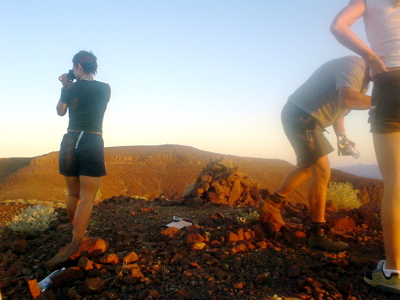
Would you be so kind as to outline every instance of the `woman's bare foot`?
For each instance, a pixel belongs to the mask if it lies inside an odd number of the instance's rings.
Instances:
[[[57,267],[61,266],[61,265],[69,260],[73,260],[74,259],[70,257],[72,257],[78,252],[80,244],[81,244],[81,240],[77,240],[79,241],[74,241],[63,247],[62,247],[56,255],[45,264],[46,268],[51,271],[57,269]]]

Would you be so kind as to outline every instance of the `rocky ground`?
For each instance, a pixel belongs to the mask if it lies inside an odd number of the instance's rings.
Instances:
[[[364,270],[375,267],[378,261],[383,258],[383,250],[379,216],[375,207],[366,205],[357,210],[329,213],[328,218],[332,237],[350,243],[350,250],[338,253],[329,253],[309,248],[306,243],[306,235],[309,225],[307,207],[300,205],[287,205],[284,214],[285,226],[278,232],[265,228],[255,218],[254,209],[197,203],[184,203],[159,199],[148,201],[120,196],[106,200],[95,206],[87,236],[101,238],[108,247],[96,255],[78,257],[66,265],[71,275],[57,281],[36,299],[259,299],[394,299],[392,295],[378,291],[364,283],[362,279]],[[55,255],[60,247],[68,243],[72,237],[64,209],[57,209],[58,218],[47,232],[36,237],[23,236],[3,226],[1,231],[0,258],[1,290],[2,299],[31,299],[35,293],[34,280],[40,281],[50,273],[45,267],[45,263]],[[173,215],[193,221],[195,225],[181,229],[168,229],[167,224],[173,221]],[[10,211],[11,205],[0,205],[2,225],[17,211]]]

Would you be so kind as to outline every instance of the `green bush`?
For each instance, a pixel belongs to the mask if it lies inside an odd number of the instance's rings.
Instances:
[[[351,209],[360,207],[362,203],[358,198],[357,195],[360,191],[353,189],[353,186],[349,182],[341,183],[332,182],[328,185],[327,194],[327,200],[330,200],[336,203],[337,207],[340,209]]]
[[[52,206],[45,206],[38,204],[40,205],[30,206],[24,210],[18,215],[14,216],[9,226],[13,230],[18,232],[27,234],[32,235],[37,235],[45,231],[49,227],[50,223],[56,219],[57,214]]]

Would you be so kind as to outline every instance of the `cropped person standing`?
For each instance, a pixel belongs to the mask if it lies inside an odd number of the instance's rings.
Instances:
[[[400,28],[400,0],[350,0],[348,6],[338,13],[331,26],[331,31],[340,43],[365,58],[371,69],[373,82],[372,101],[369,121],[371,125],[371,129],[377,161],[383,178],[384,186],[381,214],[386,261],[382,260],[375,270],[365,272],[364,279],[367,283],[384,291],[400,294],[400,160]],[[367,46],[363,41],[358,38],[350,28],[360,17],[363,17],[367,38],[371,47]]]
[[[56,256],[49,261],[50,265],[65,261],[77,251],[87,228],[92,212],[95,199],[100,186],[101,176],[106,175],[104,156],[104,144],[102,136],[102,127],[103,119],[111,94],[111,90],[108,84],[94,80],[94,76],[97,71],[97,58],[92,52],[80,51],[72,58],[73,68],[69,74],[62,74],[59,78],[63,86],[60,99],[56,107],[58,115],[63,116],[69,111],[69,123],[67,131],[61,142],[59,158],[59,170],[65,179],[67,187],[67,194],[66,207],[68,216],[73,227],[73,235],[72,242],[60,250]],[[76,82],[73,82],[75,76]]]
[[[351,155],[348,148],[342,146],[349,145],[354,146],[355,144],[347,139],[344,124],[344,117],[353,109],[366,109],[370,107],[371,98],[365,94],[367,90],[370,79],[366,63],[362,58],[354,56],[347,56],[328,61],[317,69],[304,84],[297,89],[289,98],[282,111],[282,122],[284,130],[295,152],[297,159],[297,167],[287,174],[278,189],[263,202],[262,208],[261,221],[265,222],[274,219],[277,223],[284,224],[280,211],[281,206],[285,199],[307,179],[311,179],[309,186],[308,198],[310,214],[312,223],[308,243],[312,247],[328,251],[341,251],[347,249],[349,244],[339,241],[333,241],[327,236],[325,228],[325,215],[327,187],[330,179],[330,164],[327,155],[334,150],[324,135],[325,128],[332,125],[338,140],[338,155]]]

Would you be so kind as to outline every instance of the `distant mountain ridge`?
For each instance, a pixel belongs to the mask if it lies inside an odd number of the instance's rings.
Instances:
[[[368,165],[358,164],[356,165],[348,166],[336,168],[335,169],[341,170],[348,173],[363,177],[366,177],[376,179],[382,179],[382,176],[377,165]]]
[[[254,182],[259,184],[261,188],[273,191],[277,188],[287,173],[295,167],[288,162],[276,159],[265,159],[233,156],[203,151],[189,146],[173,145],[161,145],[157,146],[129,146],[105,148],[105,156],[108,176],[103,177],[100,189],[100,200],[121,195],[146,197],[148,199],[153,199],[157,197],[172,198],[180,198],[188,185],[194,182],[202,170],[210,161],[224,157],[222,163],[230,167],[237,167]],[[37,157],[23,159],[11,158],[0,159],[0,200],[35,199],[45,201],[64,202],[66,191],[64,179],[58,172],[58,151]],[[382,182],[378,180],[358,177],[339,170],[332,170],[331,181],[350,181],[354,187],[360,190],[366,200],[380,199]],[[308,183],[304,183],[290,196],[290,200],[306,203]]]

